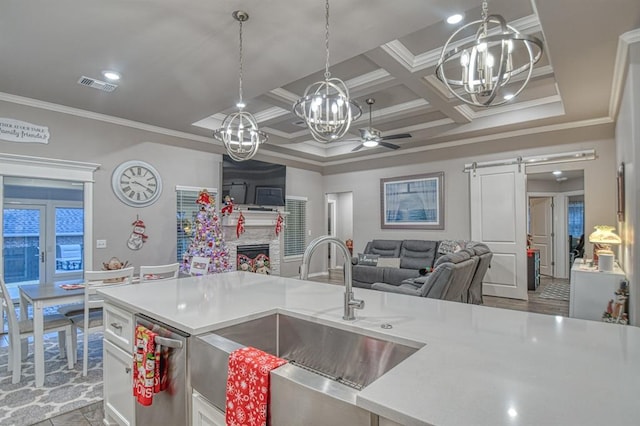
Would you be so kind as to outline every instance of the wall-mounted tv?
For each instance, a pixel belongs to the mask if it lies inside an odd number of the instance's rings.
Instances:
[[[234,199],[234,204],[239,204],[259,206],[284,206],[286,193],[286,166],[255,160],[249,160],[241,162],[235,162],[228,155],[223,155],[222,172],[222,200],[227,195]]]

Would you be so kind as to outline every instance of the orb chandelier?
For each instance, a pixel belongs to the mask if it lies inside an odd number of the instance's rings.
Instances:
[[[303,96],[293,106],[293,112],[300,118],[304,120],[314,139],[320,142],[328,142],[337,140],[344,136],[348,130],[352,121],[358,118],[362,112],[358,104],[350,99],[347,86],[343,81],[337,78],[332,78],[329,69],[329,0],[325,2],[325,16],[326,20],[325,31],[325,40],[326,56],[324,80],[312,84],[307,87]]]
[[[507,24],[502,15],[489,15],[487,1],[482,1],[482,19],[465,25],[453,33],[444,46],[436,70],[436,74],[454,96],[467,104],[480,107],[497,106],[507,103],[520,94],[531,78],[533,67],[541,57],[543,50],[543,42],[536,37],[519,33],[515,28]],[[458,35],[467,33],[475,27],[475,38],[470,41],[457,39]],[[505,86],[515,81],[514,77],[524,72],[524,78],[518,81],[519,86],[514,85],[508,92]]]
[[[232,15],[239,23],[239,101],[236,105],[238,111],[230,114],[223,120],[222,125],[219,129],[215,130],[213,136],[223,143],[228,154],[234,161],[244,161],[253,158],[261,145],[268,139],[268,135],[264,132],[259,130],[257,122],[251,113],[244,111],[243,92],[243,23],[249,19],[249,15],[245,11],[234,11]]]

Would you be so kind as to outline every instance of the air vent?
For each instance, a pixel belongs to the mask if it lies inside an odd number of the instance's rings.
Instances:
[[[118,86],[114,84],[109,83],[84,76],[83,76],[78,80],[78,84],[96,89],[106,92],[111,92],[115,90]]]
[[[303,120],[297,120],[299,121],[294,121],[292,124],[296,126],[306,128],[307,126],[306,122]]]

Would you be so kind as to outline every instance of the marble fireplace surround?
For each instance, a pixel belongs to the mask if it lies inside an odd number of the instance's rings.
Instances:
[[[275,236],[275,229],[278,213],[277,211],[256,211],[243,209],[238,211],[235,211],[230,215],[221,218],[225,242],[229,250],[230,259],[232,264],[232,270],[236,270],[237,247],[245,245],[268,244],[271,269],[271,275],[280,275],[280,268],[282,257],[281,249],[283,240],[284,226],[279,236]],[[236,227],[240,211],[242,212],[245,220],[244,226],[245,232],[238,237],[236,235]],[[281,210],[280,214],[285,218],[287,213]]]

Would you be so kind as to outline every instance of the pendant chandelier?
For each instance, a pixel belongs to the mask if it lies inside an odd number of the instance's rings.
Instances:
[[[300,118],[304,120],[314,139],[320,142],[336,141],[345,135],[349,128],[352,121],[358,118],[362,112],[358,104],[350,99],[347,86],[343,81],[337,78],[332,78],[329,69],[329,1],[327,0],[325,6],[326,11],[325,40],[326,56],[324,80],[309,85],[302,96],[293,106],[293,112]]]
[[[455,97],[470,105],[482,107],[502,105],[510,101],[518,95],[528,83],[531,77],[534,64],[538,62],[543,52],[543,43],[538,38],[520,33],[505,21],[501,15],[489,15],[487,1],[482,1],[482,19],[466,24],[452,34],[443,48],[436,70],[437,77],[442,81]],[[470,41],[456,39],[457,35],[468,33],[470,29],[475,29],[475,38]],[[515,81],[514,77],[522,73],[526,73],[518,85],[507,92],[506,85]]]
[[[213,136],[223,143],[229,156],[235,161],[243,161],[248,160],[254,157],[262,143],[266,142],[268,135],[264,132],[259,130],[257,122],[251,113],[244,111],[243,92],[243,23],[249,19],[249,15],[243,11],[235,11],[232,15],[239,23],[239,101],[236,105],[238,111],[230,114],[223,120],[221,128],[215,130]]]

